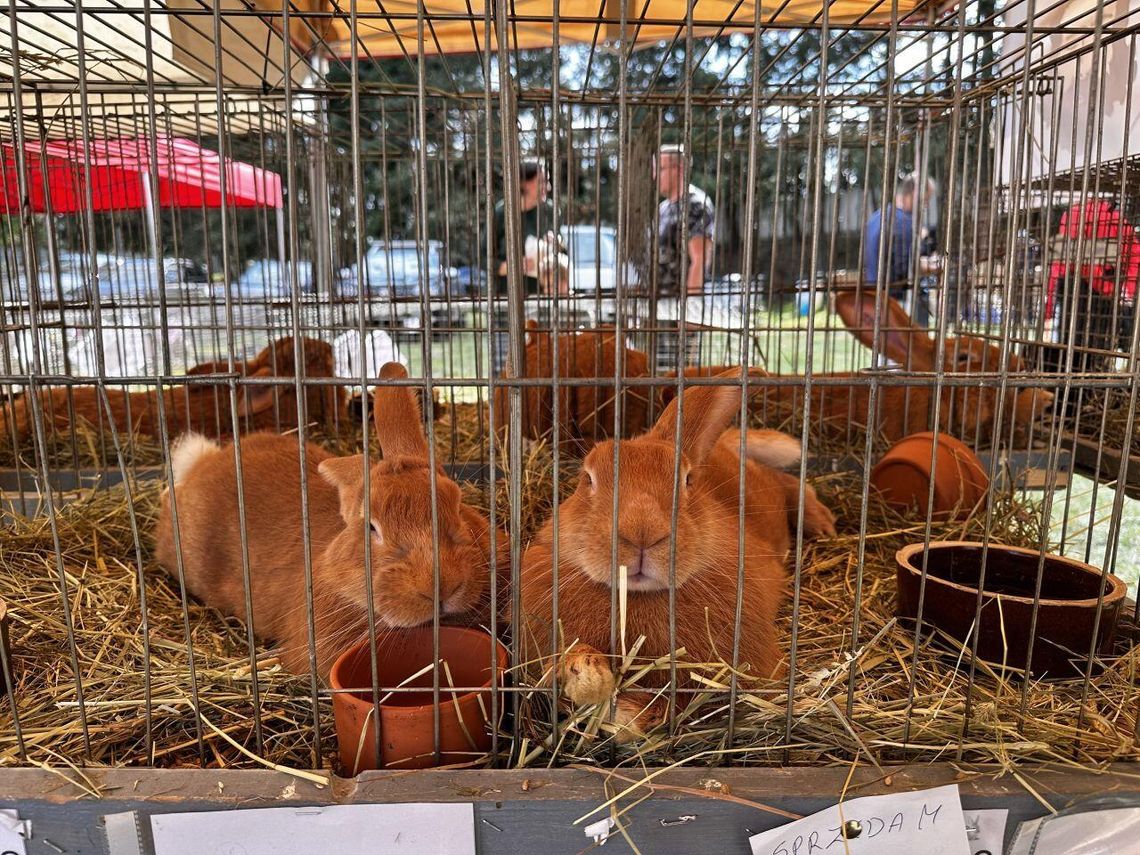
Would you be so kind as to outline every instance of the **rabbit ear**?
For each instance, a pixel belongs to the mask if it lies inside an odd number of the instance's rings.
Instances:
[[[935,362],[934,345],[926,330],[915,325],[912,319],[897,301],[884,294],[880,327],[883,343],[882,352],[894,361],[917,370],[932,370]],[[873,350],[876,294],[872,289],[840,293],[835,296],[836,309],[844,323],[860,342]]]
[[[323,340],[310,338],[302,338],[305,377],[335,377],[335,361],[333,347]]]
[[[683,405],[680,444],[681,450],[694,466],[700,464],[739,411],[741,403],[741,388],[737,385],[719,386],[697,386],[686,388],[682,397]],[[667,406],[651,431],[651,435],[672,443],[677,439],[677,418],[678,400],[674,399]],[[739,368],[716,375],[722,377],[740,379],[741,373]]]
[[[239,387],[237,398],[238,409],[241,416],[251,417],[272,409],[279,387],[268,385],[257,385]],[[250,377],[267,377],[274,376],[272,370],[268,367],[262,367],[250,374],[242,373]]]
[[[339,496],[340,513],[346,523],[351,524],[360,520],[363,512],[362,500],[364,469],[364,455],[358,454],[353,456],[330,458],[323,461],[318,466],[318,474],[337,489]]]
[[[427,459],[428,451],[419,404],[413,389],[408,386],[382,386],[376,387],[373,399],[374,422],[384,457],[407,456]],[[390,362],[381,367],[380,376],[382,380],[405,379],[408,375],[404,366],[396,362]]]

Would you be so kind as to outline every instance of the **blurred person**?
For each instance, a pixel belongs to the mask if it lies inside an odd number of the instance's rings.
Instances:
[[[664,197],[658,208],[657,289],[659,297],[700,294],[704,291],[705,277],[711,262],[713,242],[715,237],[715,209],[706,193],[686,180],[686,163],[684,146],[679,145],[663,145],[657,154],[654,167],[658,191]],[[687,241],[683,242],[682,223],[687,222]]]
[[[528,160],[520,163],[518,208],[520,227],[516,240],[522,265],[520,280],[525,298],[557,291],[562,294],[568,293],[569,274],[564,255],[559,251],[558,240],[554,232],[554,207],[548,197],[550,188],[544,165],[540,161]],[[507,297],[509,290],[507,259],[508,251],[505,199],[496,204],[493,219],[495,273],[493,285],[495,297]],[[508,352],[507,314],[504,306],[496,314],[496,328],[492,335],[492,368],[496,374],[501,374]]]
[[[522,262],[522,285],[526,296],[532,296],[551,291],[555,283],[554,277],[544,284],[540,280],[544,250],[557,241],[554,237],[554,207],[548,197],[549,183],[544,166],[539,161],[524,161],[519,166],[519,204],[520,232],[517,238]],[[508,294],[507,265],[507,252],[505,200],[500,200],[495,207],[493,224],[496,268],[496,294],[502,296]]]
[[[889,237],[885,251],[885,268],[883,280],[890,296],[903,303],[911,293],[912,276],[919,278],[920,282],[914,306],[910,307],[910,313],[916,324],[925,327],[929,323],[928,290],[920,280],[924,277],[934,275],[941,269],[941,259],[933,253],[931,244],[925,240],[920,248],[920,256],[912,273],[912,249],[914,245],[915,212],[919,186],[917,177],[911,173],[897,185],[892,204],[875,211],[868,219],[865,229],[863,276],[864,282],[872,286],[878,284],[880,249],[883,239],[883,224],[885,219],[889,224]],[[928,180],[925,196],[922,200],[924,210],[936,191],[935,182]]]

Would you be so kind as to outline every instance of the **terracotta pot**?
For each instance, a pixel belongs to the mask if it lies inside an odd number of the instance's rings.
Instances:
[[[931,453],[935,434],[926,432],[908,436],[893,445],[871,471],[871,484],[881,493],[887,504],[900,509],[917,508],[924,518],[927,514],[927,506],[931,476]],[[988,476],[977,456],[960,440],[945,434],[938,434],[937,466],[934,471],[934,500],[931,515],[935,518],[963,518],[969,515],[984,498],[989,488]]]
[[[1114,575],[1107,576],[1095,646],[1092,641],[1102,574],[1098,568],[1068,558],[1046,554],[1031,665],[1032,676],[1073,677],[1081,676],[1091,646],[1098,653],[1110,652],[1116,625],[1126,593],[1126,584]],[[1041,556],[1037,551],[990,543],[986,557],[985,580],[977,650],[981,659],[1023,671],[1027,663],[1034,594]],[[969,647],[969,633],[975,617],[983,548],[979,542],[936,542],[928,547],[926,591],[923,602],[923,625],[935,627]],[[897,551],[898,615],[915,619],[917,614],[924,544],[918,543]]]
[[[375,725],[371,652],[367,640],[343,653],[330,671],[334,715],[341,764],[346,775],[377,768],[375,744],[379,730],[382,768],[412,769],[435,766],[432,681],[431,670],[411,680],[407,679],[433,662],[432,632],[430,626],[400,631],[395,638],[385,640],[377,658],[381,703],[379,729]],[[491,713],[492,649],[496,651],[499,681],[508,664],[508,650],[483,631],[458,627],[440,627],[438,657],[446,662],[453,687],[467,689],[478,687],[483,690],[460,693],[450,690],[446,672],[440,668],[440,765],[470,761],[491,748],[488,717]],[[388,691],[398,685],[418,691]]]

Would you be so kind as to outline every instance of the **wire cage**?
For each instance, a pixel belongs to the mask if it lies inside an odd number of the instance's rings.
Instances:
[[[333,697],[356,697],[367,729],[393,705],[427,708],[427,739],[399,763],[508,767],[595,764],[827,765],[844,762],[1069,762],[1092,768],[1140,756],[1136,695],[1137,380],[1136,281],[1140,273],[1140,165],[1135,158],[1136,4],[1038,7],[1034,2],[757,4],[473,4],[79,2],[11,4],[3,38],[3,495],[0,595],[7,607],[0,741],[2,763],[241,767],[262,763],[345,772],[384,763],[382,744],[336,742]],[[916,465],[935,469],[909,508],[890,501],[875,473],[892,444],[932,431]],[[462,649],[447,647],[454,623],[492,636],[470,686],[457,680]],[[984,489],[939,511],[939,467],[957,476],[976,452]],[[1057,600],[1082,602],[1091,621],[1070,649],[1049,638]],[[473,693],[481,707],[460,749],[444,745],[452,710]],[[993,614],[1018,605],[1029,620],[992,649]],[[977,586],[957,624],[938,623],[946,586],[965,592]],[[939,543],[980,543],[975,571],[940,558]],[[897,552],[914,543],[917,589],[908,614]],[[337,685],[334,659],[360,641],[355,680]],[[415,638],[428,639],[418,673],[391,671]],[[1084,583],[1054,564],[1084,562]]]

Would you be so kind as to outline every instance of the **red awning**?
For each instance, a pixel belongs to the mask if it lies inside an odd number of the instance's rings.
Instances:
[[[92,141],[86,148],[81,140],[36,142],[25,145],[25,162],[30,207],[36,213],[70,214],[87,210],[85,183],[89,177],[92,211],[139,210],[147,208],[145,182],[151,170],[151,147],[149,138]],[[158,189],[156,206],[166,208],[278,208],[282,206],[282,187],[280,175],[239,161],[225,161],[226,193],[223,200],[221,184],[223,162],[217,152],[204,149],[186,138],[159,137],[156,142]],[[15,214],[21,209],[15,145],[4,143],[0,171],[4,214]]]

